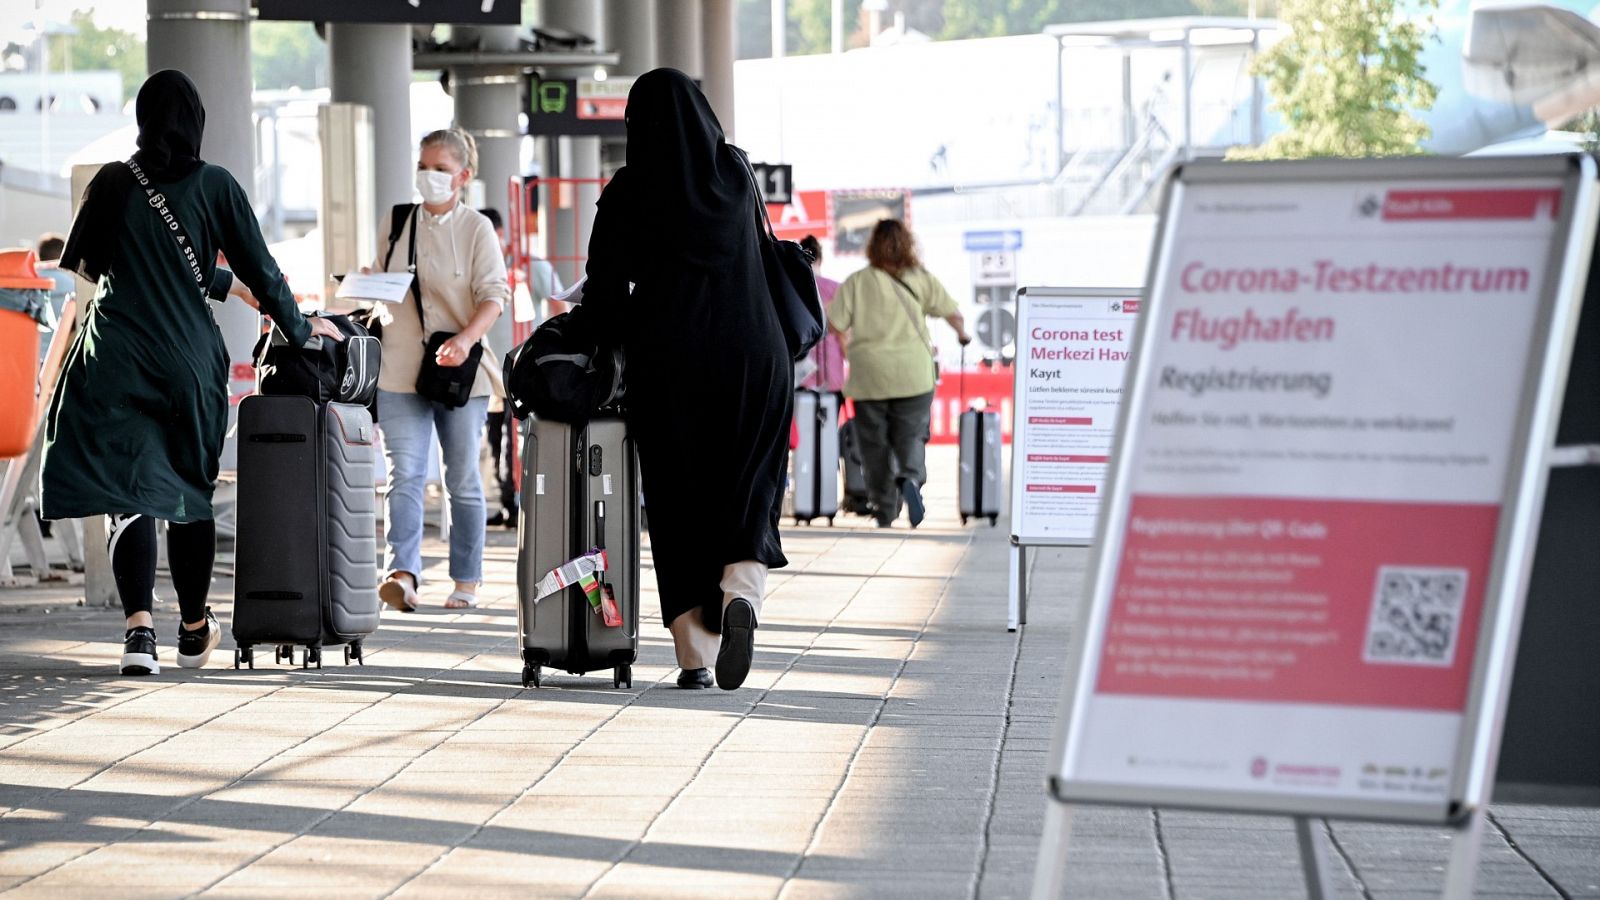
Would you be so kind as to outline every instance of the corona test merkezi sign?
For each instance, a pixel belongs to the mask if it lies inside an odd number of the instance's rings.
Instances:
[[[520,0],[340,0],[336,4],[323,0],[255,0],[258,18],[265,20],[357,22],[362,23],[426,23],[484,25],[521,25]]]

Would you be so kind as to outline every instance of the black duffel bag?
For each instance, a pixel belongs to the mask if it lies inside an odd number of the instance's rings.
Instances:
[[[259,390],[261,394],[306,396],[319,403],[338,402],[372,407],[375,403],[381,358],[381,341],[370,335],[365,327],[340,314],[317,313],[319,317],[335,325],[346,337],[341,343],[313,335],[302,348],[293,347],[276,325],[257,342],[253,355],[258,374]]]
[[[503,374],[508,403],[513,414],[521,420],[530,417],[581,425],[602,412],[620,412],[625,396],[624,357],[620,348],[601,343],[587,325],[582,306],[549,318],[536,329],[527,341],[506,354]]]

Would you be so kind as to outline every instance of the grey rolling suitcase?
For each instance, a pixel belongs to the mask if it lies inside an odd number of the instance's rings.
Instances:
[[[248,396],[241,402],[238,419],[238,479],[235,596],[231,628],[236,643],[235,666],[253,665],[254,645],[275,644],[275,660],[293,661],[294,647],[305,647],[301,666],[320,665],[322,647],[344,645],[345,662],[363,660],[361,639],[377,630],[379,622],[375,496],[374,424],[366,407],[339,403],[319,404],[304,396]]]
[[[988,518],[992,527],[997,524],[1002,492],[1002,439],[999,413],[971,408],[959,417],[959,507],[963,525],[973,518]]]
[[[831,527],[839,510],[839,485],[840,453],[838,420],[839,400],[837,394],[812,390],[800,390],[795,393],[794,418],[799,435],[799,443],[793,455],[794,501],[794,517],[797,524],[808,524],[816,518],[826,518]]]
[[[532,419],[525,425],[521,505],[518,535],[518,619],[522,646],[524,687],[541,685],[544,668],[580,674],[611,668],[614,688],[632,687],[632,664],[637,659],[638,639],[641,506],[636,452],[621,418],[596,418],[584,426]],[[596,576],[601,594],[612,597],[621,624],[607,625],[578,583],[541,598],[538,585],[556,568],[593,550],[605,550],[608,566]]]

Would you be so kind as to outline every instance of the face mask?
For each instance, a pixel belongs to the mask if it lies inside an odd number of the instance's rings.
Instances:
[[[446,203],[453,199],[456,193],[452,186],[453,176],[448,173],[429,170],[419,170],[416,174],[415,182],[417,190],[422,196],[425,202],[436,205]]]

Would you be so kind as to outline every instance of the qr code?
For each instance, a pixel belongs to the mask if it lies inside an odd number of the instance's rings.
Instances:
[[[1363,656],[1365,662],[1425,666],[1450,667],[1453,663],[1459,633],[1468,574],[1466,570],[1385,566],[1379,569]]]

